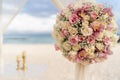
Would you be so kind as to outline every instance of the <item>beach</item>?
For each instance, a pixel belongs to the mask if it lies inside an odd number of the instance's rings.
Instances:
[[[8,64],[13,65],[11,64],[16,64],[16,57],[17,55],[21,55],[23,51],[26,51],[27,55],[27,64],[30,65],[44,65],[43,67],[39,67],[44,71],[40,72],[40,75],[35,77],[26,79],[27,80],[74,80],[74,70],[75,64],[70,62],[61,55],[61,52],[56,52],[53,44],[4,44],[3,47],[3,51],[4,65]],[[120,80],[120,57],[119,59],[120,53],[120,44],[118,44],[112,49],[114,53],[114,54],[109,57],[107,61],[98,64],[94,64],[87,67],[89,67],[89,73],[93,76],[98,78],[95,80]],[[9,75],[9,79],[6,77],[3,79],[1,80],[18,80],[16,77],[17,76],[11,77]],[[25,79],[20,79],[20,80],[24,80]],[[27,67],[29,67],[28,65]],[[14,68],[16,68],[15,66]],[[38,73],[39,75],[39,72]]]

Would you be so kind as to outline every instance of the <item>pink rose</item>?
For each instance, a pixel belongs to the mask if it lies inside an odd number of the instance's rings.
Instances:
[[[106,13],[110,16],[112,17],[113,16],[112,9],[110,8],[105,8],[104,7],[103,12],[105,15]]]
[[[83,9],[80,8],[76,9],[73,13],[73,14],[77,14],[77,15],[81,13],[83,11],[81,10]]]
[[[107,59],[107,54],[100,52],[99,55],[101,57]]]
[[[105,54],[109,54],[110,55],[114,53],[110,50],[110,46],[108,46],[110,45],[106,46],[104,52]]]
[[[73,36],[69,38],[69,40],[72,46],[73,45],[78,44],[79,38],[78,40],[78,36]]]
[[[95,40],[94,36],[90,36],[89,38],[88,36],[88,41],[91,45],[92,44],[96,41]]]
[[[94,37],[98,37],[100,34],[100,32],[99,31],[95,31],[93,34]]]
[[[105,44],[108,45],[110,44],[110,38],[109,37],[105,37],[104,40]]]
[[[98,30],[98,31],[102,32],[104,29],[104,25],[100,24]]]
[[[60,50],[60,49],[56,43],[55,45],[55,49],[56,51]]]
[[[71,14],[73,15],[69,18],[70,23],[72,23],[72,24],[77,22],[78,18],[79,17],[75,14]]]
[[[67,36],[69,33],[67,32],[69,31],[65,29],[61,31],[63,36]]]
[[[79,59],[83,59],[87,57],[86,50],[85,49],[81,49],[83,50],[79,51],[77,56]]]
[[[111,24],[107,26],[107,30],[111,31],[111,30],[115,27]]]
[[[104,30],[105,26],[104,25],[97,22],[95,23],[93,23],[89,26],[95,31],[102,32]]]
[[[96,12],[91,12],[90,14],[91,18],[95,20],[98,16],[98,13]]]
[[[73,13],[77,15],[79,20],[82,20],[84,16],[83,15],[87,14],[87,11],[83,10],[85,9],[79,8],[77,9],[76,9]]]
[[[84,36],[80,36],[79,38],[79,42],[81,42],[85,40],[85,37]]]

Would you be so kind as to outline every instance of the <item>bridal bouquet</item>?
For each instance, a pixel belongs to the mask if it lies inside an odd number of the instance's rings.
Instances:
[[[56,24],[54,26],[54,30],[53,35],[56,40],[55,48],[58,50],[62,51],[63,55],[69,60],[73,62],[84,64],[90,64],[100,62],[105,60],[108,56],[112,54],[111,47],[116,43],[118,39],[117,32],[117,25],[115,21],[113,13],[111,8],[108,7],[101,4],[85,3],[81,5],[80,7],[78,3],[76,4],[71,4],[66,8],[60,12],[57,16]]]

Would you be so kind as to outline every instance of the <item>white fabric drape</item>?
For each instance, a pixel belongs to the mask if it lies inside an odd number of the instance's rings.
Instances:
[[[1,15],[0,28],[2,31],[5,31],[9,25],[13,20],[19,12],[26,2],[28,0],[1,0],[2,3],[0,4],[2,5],[0,11],[1,9]]]
[[[4,66],[2,65],[4,65],[3,62],[2,50],[3,38],[3,33],[8,27],[13,20],[17,15],[22,8],[26,2],[28,0],[0,0],[0,73],[4,71],[3,70]]]
[[[59,1],[61,0],[52,0],[57,7],[57,8],[62,9],[64,8],[64,5]]]
[[[69,4],[72,2],[74,2],[78,1],[79,3],[90,2],[95,2],[95,0],[52,0],[55,5],[56,5],[59,10],[63,9]]]

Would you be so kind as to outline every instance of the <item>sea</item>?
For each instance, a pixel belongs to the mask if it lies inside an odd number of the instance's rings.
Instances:
[[[55,43],[55,40],[53,38],[51,33],[10,33],[8,34],[4,34],[3,39],[3,43],[6,44],[51,44]]]
[[[7,34],[4,34],[3,39],[3,43],[6,44],[54,44],[55,42],[54,38],[53,38],[51,33],[11,33]],[[120,34],[118,34],[119,35],[120,37]]]

